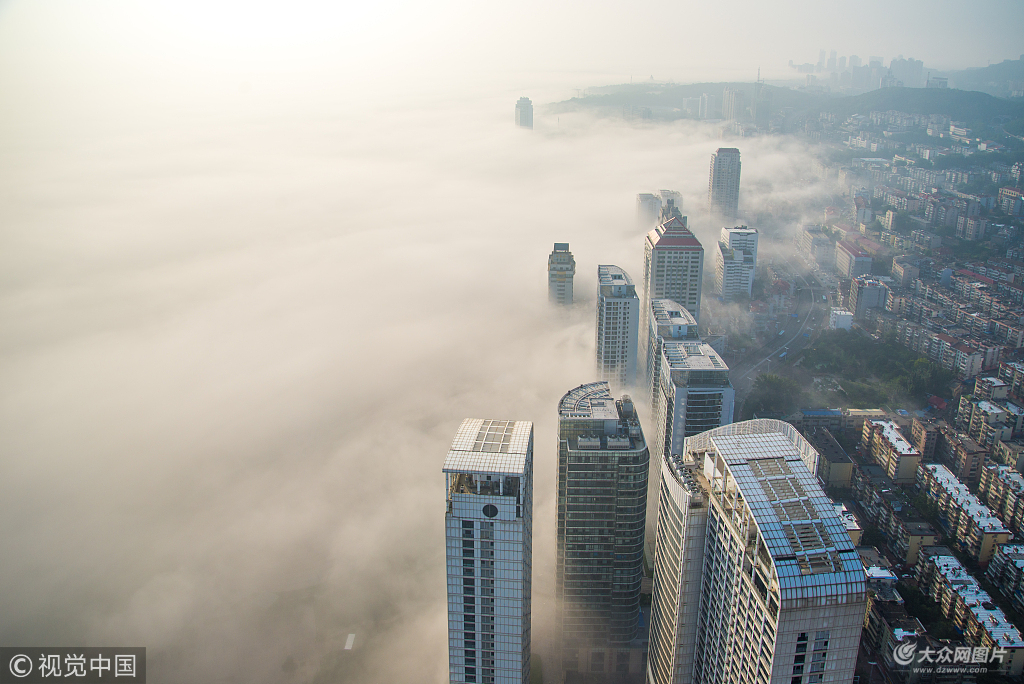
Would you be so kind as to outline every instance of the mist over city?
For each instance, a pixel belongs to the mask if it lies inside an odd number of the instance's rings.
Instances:
[[[659,490],[664,467],[714,490],[713,453],[728,454],[732,440],[767,435],[793,452],[777,459],[821,529],[854,519],[863,536],[824,544],[852,588],[845,610],[801,623],[834,621],[830,664],[801,681],[900,681],[867,660],[900,641],[866,645],[842,620],[863,619],[875,596],[898,590],[921,630],[902,628],[935,648],[997,647],[940,610],[918,565],[886,546],[887,521],[860,504],[875,468],[934,531],[921,548],[942,549],[983,581],[988,613],[1003,609],[1008,664],[987,676],[1019,677],[1024,666],[1018,607],[991,572],[1022,535],[991,493],[1016,471],[1024,386],[1021,279],[1024,268],[1020,171],[1024,157],[1024,11],[1013,2],[975,4],[964,34],[944,18],[960,4],[870,5],[855,18],[808,16],[797,3],[721,8],[519,4],[515,9],[393,2],[362,9],[347,4],[30,2],[0,1],[0,207],[0,677],[21,677],[11,657],[25,648],[143,648],[150,682],[617,682],[724,681],[708,659],[697,676],[681,659],[663,667],[651,645],[660,637],[682,648],[684,628],[657,633]],[[585,642],[567,657],[568,598],[560,553],[559,479],[588,434],[563,435],[569,392],[591,383],[586,410],[610,409],[643,467],[627,471],[640,514],[627,610],[636,630],[623,641]],[[447,466],[468,419],[531,421],[532,512],[463,519],[482,549],[491,525],[533,525],[523,663],[494,666],[482,635],[479,668],[453,590],[453,501],[482,499],[482,470],[459,472]],[[669,195],[703,250],[702,292],[686,342],[632,329],[634,369],[600,364],[598,265],[617,265],[631,277],[638,308],[681,298],[642,290],[654,248],[672,219]],[[669,379],[672,345],[724,365],[729,401],[703,429],[677,421],[643,361],[656,345]],[[970,534],[952,524],[932,463],[963,481],[1007,528],[977,548],[952,547]],[[745,290],[732,295],[715,283],[716,256],[725,227],[757,229]],[[743,162],[732,214],[709,201],[711,158],[735,147]],[[549,262],[554,244],[567,243],[575,265],[567,301],[558,302]],[[812,461],[834,444],[850,467],[843,483]],[[891,467],[874,443],[889,440],[923,452]],[[864,547],[893,582],[865,589]],[[797,682],[792,653],[778,657],[769,681]],[[885,11],[921,29],[866,29]],[[791,637],[814,651],[829,640],[802,626]],[[785,572],[765,569],[765,608]],[[477,557],[475,588],[486,596],[486,562]],[[646,217],[641,195],[658,196],[657,216]],[[978,447],[966,465],[959,434]],[[804,540],[807,573],[821,572]],[[941,91],[955,99],[905,102]],[[749,418],[761,419],[746,432],[727,432]],[[776,600],[779,654],[786,639]],[[812,426],[809,410],[833,411]],[[777,551],[757,536],[762,556]]]

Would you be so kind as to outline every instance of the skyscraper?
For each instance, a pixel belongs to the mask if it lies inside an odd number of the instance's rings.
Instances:
[[[701,95],[699,107],[699,118],[703,120],[715,118],[715,115],[717,111],[716,100],[715,96],[704,93]]]
[[[460,426],[443,465],[447,487],[446,548],[450,682],[482,684],[528,684],[530,676],[531,617],[533,426],[532,422],[467,419]]]
[[[640,588],[642,579],[649,454],[636,411],[629,396],[614,400],[605,381],[580,386],[565,394],[559,403],[556,592],[563,672],[637,674],[642,673],[643,652],[634,645],[640,626]]]
[[[526,97],[520,97],[516,104],[515,111],[515,122],[517,126],[533,129],[533,109],[531,100]]]
[[[741,166],[739,149],[733,148],[720,148],[712,155],[710,167],[709,188],[709,213],[731,218],[737,216]]]
[[[573,279],[575,272],[575,262],[568,243],[554,243],[554,249],[549,256],[548,267],[549,301],[558,304],[567,306],[573,303]]]
[[[649,406],[654,406],[653,385],[652,379],[660,377],[662,347],[665,340],[674,341],[699,341],[698,326],[692,315],[681,305],[669,299],[655,299],[650,302],[648,314],[648,333],[646,337],[647,343],[639,349],[638,363],[643,380],[643,391],[641,398]]]
[[[754,96],[751,108],[754,123],[759,129],[768,130],[770,122],[773,95],[768,86],[759,80],[755,83],[754,90]]]
[[[721,427],[690,438],[683,452],[659,458],[661,481],[654,573],[648,679],[652,684],[783,683],[788,684],[849,683],[853,678],[866,602],[865,571],[844,525],[811,471],[818,453],[791,425],[776,420],[754,420]]]
[[[615,265],[598,265],[598,287],[596,333],[597,378],[608,381],[617,391],[636,384],[638,327],[640,303],[632,280],[624,270]]]
[[[743,118],[746,106],[744,93],[741,91],[725,87],[723,94],[722,115],[727,120],[739,120]]]
[[[638,193],[636,201],[637,225],[641,228],[648,230],[656,224],[661,213],[661,200],[658,195],[651,193]]]
[[[645,239],[645,250],[643,304],[645,308],[652,299],[667,298],[679,302],[699,321],[704,252],[702,244],[687,227],[686,218],[673,217],[649,232]],[[646,315],[642,309],[643,324],[646,325]]]
[[[700,312],[704,251],[702,245],[687,227],[686,218],[673,217],[649,232],[645,239],[644,279],[639,328],[640,339],[638,345],[642,355],[648,347],[650,340],[650,306],[653,299],[670,299],[679,303],[698,321]],[[652,378],[644,377],[644,385],[648,386]],[[646,364],[641,363],[640,367],[642,371],[646,369]]]
[[[652,380],[652,455],[681,454],[685,438],[698,434],[712,428],[733,423],[735,392],[729,377],[729,368],[713,348],[700,340],[671,340],[663,338],[660,342],[661,352],[658,362],[658,374]]]
[[[745,226],[731,228],[722,228],[719,241],[716,248],[715,292],[726,301],[731,301],[738,295],[744,294],[750,296],[755,275],[758,234],[757,229],[750,229]]]

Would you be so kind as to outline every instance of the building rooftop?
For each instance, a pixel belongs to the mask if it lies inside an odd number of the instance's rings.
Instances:
[[[707,343],[700,341],[674,341],[666,339],[662,353],[672,371],[683,370],[729,371],[728,367],[715,350]]]
[[[840,248],[856,258],[868,258],[870,255],[859,247],[849,241],[843,240],[838,243]]]
[[[525,475],[527,456],[531,446],[533,423],[529,421],[514,421],[465,419],[458,430],[444,462],[443,473],[475,473],[486,474]]]
[[[918,451],[903,435],[901,430],[897,424],[891,421],[885,421],[871,420],[870,424],[880,427],[884,438],[898,454],[910,456],[921,455]]]
[[[853,531],[857,531],[862,529],[855,515],[841,502],[836,502],[833,505],[837,514],[840,518],[848,532]]]
[[[754,518],[756,525],[772,557],[778,576],[782,601],[801,601],[816,596],[844,595],[863,591],[865,577],[861,561],[846,531],[846,526],[808,467],[816,458],[816,451],[791,425],[778,420],[761,419],[724,426],[687,438],[685,445],[686,455],[700,456],[697,462],[705,462],[703,455],[711,452],[724,460]]]
[[[571,390],[562,397],[558,407],[560,418],[575,418],[601,420],[618,420],[619,416],[614,398],[611,394],[608,383],[604,381],[585,384]]]
[[[1024,476],[1015,469],[1005,465],[989,465],[987,468],[996,470],[997,477],[1012,491],[1019,495],[1024,491]]]
[[[839,409],[824,408],[820,409],[806,408],[802,408],[798,411],[804,416],[813,417],[841,417],[843,412]]]
[[[922,464],[921,467],[931,472],[936,480],[945,489],[956,506],[972,518],[983,532],[992,533],[1009,532],[1001,520],[993,515],[991,510],[986,506],[963,484],[945,466],[938,464]]]
[[[1024,648],[1024,640],[1018,630],[1008,620],[1002,610],[995,606],[990,595],[986,593],[953,555],[935,555],[930,558],[935,564],[938,571],[946,580],[951,588],[963,599],[964,603],[974,614],[977,620],[1001,648]]]
[[[835,464],[852,463],[852,459],[827,429],[823,428],[817,428],[806,431],[805,437],[811,442],[820,455],[826,459],[830,464]]]
[[[647,241],[656,249],[663,248],[703,250],[702,244],[687,227],[685,219],[681,219],[677,217],[673,217],[650,231],[647,236]]]
[[[598,265],[598,278],[600,286],[625,285],[633,285],[633,282],[629,275],[620,267],[613,265]]]
[[[678,326],[683,325],[696,327],[697,323],[692,314],[684,307],[676,301],[669,299],[655,299],[651,301],[651,313],[653,318],[659,326]]]

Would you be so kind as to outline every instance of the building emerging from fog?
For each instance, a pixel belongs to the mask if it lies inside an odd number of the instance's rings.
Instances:
[[[532,101],[526,97],[522,97],[516,102],[515,113],[515,122],[517,126],[533,129],[533,110]]]
[[[717,684],[722,681],[743,684],[845,684],[853,680],[866,602],[866,572],[838,514],[812,474],[817,452],[790,424],[773,420],[756,420],[725,426],[689,438],[682,453],[660,458],[661,480],[654,575],[648,678],[652,684]]]
[[[689,311],[695,321],[699,321],[704,254],[702,245],[688,228],[685,217],[673,217],[650,231],[645,238],[645,250],[643,296],[640,325],[640,348],[645,349],[648,344],[650,304],[653,299],[670,299],[677,302]]]
[[[741,166],[739,149],[733,148],[720,148],[712,156],[710,168],[708,205],[709,213],[731,218],[737,216]]]
[[[675,216],[682,219],[683,198],[681,192],[661,188],[657,193],[641,193],[637,195],[637,225],[646,230],[658,225]]]
[[[643,675],[645,650],[636,642],[641,628],[640,590],[642,577],[648,478],[649,453],[632,400],[626,395],[616,402],[605,381],[575,387],[559,403],[556,587],[558,632],[561,640],[562,673],[603,673],[610,678],[616,675]]]
[[[652,453],[659,457],[682,452],[685,438],[719,426],[730,424],[733,420],[735,393],[729,377],[729,368],[711,346],[699,340],[688,341],[662,338],[660,357],[657,362],[657,372],[652,383]]]
[[[554,243],[554,249],[549,256],[548,267],[549,301],[556,304],[567,306],[573,303],[573,278],[575,274],[575,262],[568,243]]]
[[[598,285],[596,335],[597,377],[608,382],[618,390],[636,383],[638,329],[640,303],[632,280],[624,270],[615,265],[598,265]]]
[[[650,302],[648,314],[648,330],[646,345],[640,349],[639,360],[641,375],[645,379],[643,400],[653,407],[654,398],[653,391],[655,385],[653,378],[660,378],[662,349],[665,341],[684,341],[699,342],[698,326],[695,319],[686,308],[674,301],[666,299],[656,299]]]
[[[448,597],[449,681],[453,683],[495,684],[528,684],[530,677],[531,618],[533,423],[526,421],[465,419],[459,429],[443,464],[447,487],[446,552]]]
[[[733,228],[722,228],[720,238],[716,251],[716,260],[715,283],[716,293],[726,301],[730,301],[738,295],[750,296],[755,275],[758,238],[758,230],[742,226]]]

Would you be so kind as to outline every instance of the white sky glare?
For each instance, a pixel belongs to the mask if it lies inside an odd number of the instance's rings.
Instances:
[[[635,193],[678,188],[691,219],[705,199],[710,154],[722,143],[710,129],[689,121],[648,127],[578,115],[544,116],[541,104],[570,97],[574,89],[647,78],[685,82],[788,75],[787,61],[816,61],[819,48],[860,55],[913,56],[936,68],[976,66],[1020,55],[1022,2],[862,2],[854,8],[790,2],[692,3],[259,2],[48,0],[0,0],[0,482],[0,644],[148,646],[151,678],[159,682],[444,682],[447,669],[441,464],[457,425],[467,416],[536,422],[535,639],[548,635],[554,564],[554,415],[559,396],[593,377],[593,293],[598,263],[615,263],[639,278],[643,236],[634,226]],[[744,139],[742,204],[751,209],[785,205],[809,212],[824,190],[806,177],[811,152],[792,138]],[[552,243],[567,241],[576,257],[578,306],[565,321],[547,308],[545,266]],[[514,102],[525,94],[539,106],[534,132],[512,126]],[[718,228],[694,221],[700,238],[709,246]]]

